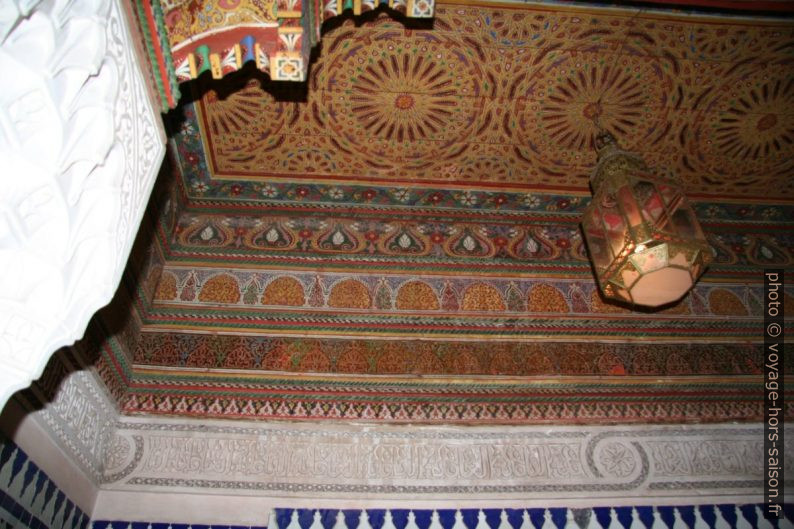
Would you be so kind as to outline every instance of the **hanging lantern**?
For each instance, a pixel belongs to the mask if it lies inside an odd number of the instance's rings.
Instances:
[[[676,301],[689,291],[712,258],[712,253],[694,213],[682,191],[673,183],[659,178],[652,173],[640,158],[619,148],[612,135],[600,135],[597,141],[598,162],[591,179],[594,197],[584,214],[583,227],[589,251],[601,290],[606,297],[645,306],[655,307]]]

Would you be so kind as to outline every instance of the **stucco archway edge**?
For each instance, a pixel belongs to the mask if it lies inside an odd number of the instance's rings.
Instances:
[[[0,161],[3,168],[3,188],[0,197],[0,408],[12,393],[39,377],[53,351],[80,338],[94,312],[109,302],[117,288],[164,153],[165,139],[161,123],[144,84],[142,71],[131,42],[130,31],[118,0],[65,1],[13,0],[0,5],[0,67],[4,80],[0,85]]]

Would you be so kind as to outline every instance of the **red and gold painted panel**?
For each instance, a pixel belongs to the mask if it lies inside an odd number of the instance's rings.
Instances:
[[[217,335],[209,336],[146,332],[136,342],[132,360],[137,366],[171,366],[185,368],[210,368],[267,371],[298,374],[303,373],[353,375],[441,375],[471,377],[492,375],[510,377],[603,376],[648,376],[663,377],[687,375],[757,375],[763,372],[763,352],[761,346],[752,344],[732,344],[592,343],[585,345],[575,342],[471,342],[402,340],[377,342],[364,339],[329,339]]]
[[[166,26],[172,49],[177,49],[183,44],[199,35],[206,33],[216,33],[233,26],[250,25],[274,26],[277,22],[276,2],[272,0],[173,0],[162,2]]]
[[[122,330],[97,345],[101,354],[96,367],[125,413],[172,414],[204,418],[289,419],[339,419],[394,422],[506,424],[650,422],[665,423],[758,420],[763,412],[762,374],[763,356],[762,346],[734,344],[615,344],[479,342],[451,342],[347,340],[126,332]],[[785,355],[784,371],[794,374],[793,355]],[[786,416],[794,416],[794,406],[788,405]],[[164,369],[152,365],[181,366]]]
[[[762,415],[761,268],[791,268],[794,257],[794,57],[794,29],[789,22],[704,18],[562,6],[447,5],[437,6],[433,25],[408,24],[380,13],[330,24],[306,87],[277,86],[256,71],[240,72],[215,82],[203,77],[192,85],[195,103],[184,105],[174,119],[178,203],[162,208],[147,259],[136,274],[134,299],[125,319],[98,340],[98,369],[123,411],[209,417],[487,423],[581,423],[758,420]],[[598,127],[606,128],[662,174],[675,173],[689,193],[716,257],[700,284],[680,302],[657,312],[606,303],[598,294],[578,225],[589,199],[588,176],[595,162],[593,139]],[[785,372],[794,373],[793,355],[786,355]],[[785,300],[794,308],[794,293],[788,288]],[[790,310],[786,330],[794,333]]]
[[[735,343],[690,343],[662,344],[648,340],[629,343],[500,341],[396,340],[347,339],[155,332],[141,331],[130,317],[110,332],[102,330],[94,347],[98,353],[97,369],[125,413],[172,414],[203,418],[288,419],[339,419],[394,422],[506,424],[650,422],[675,423],[694,421],[758,420],[763,410],[761,385],[764,355],[762,345]],[[794,375],[794,355],[786,355],[783,370]],[[794,415],[794,407],[788,406],[787,416]]]
[[[644,13],[597,12],[565,7],[487,7],[439,5],[432,29],[410,29],[384,15],[358,26],[349,21],[328,32],[304,94],[286,99],[263,88],[258,79],[238,80],[242,88],[231,93],[216,85],[201,87],[195,117],[188,111],[180,153],[187,166],[203,160],[186,173],[188,190],[204,190],[194,197],[224,197],[214,180],[267,182],[280,178],[406,186],[449,186],[470,188],[555,189],[587,193],[588,175],[595,162],[593,140],[598,126],[607,129],[659,170],[675,172],[691,195],[730,198],[768,198],[765,191],[774,185],[780,199],[791,199],[794,192],[794,68],[789,50],[794,43],[794,28],[788,23],[686,18]],[[203,146],[190,139],[191,133],[204,138]]]
[[[442,379],[418,384],[405,381],[361,381],[357,384],[338,382],[318,388],[305,380],[282,380],[282,386],[263,390],[259,384],[236,383],[233,392],[225,384],[215,388],[205,382],[200,393],[195,390],[195,381],[161,382],[143,375],[125,395],[120,407],[125,413],[170,414],[207,418],[307,420],[349,420],[400,423],[547,424],[577,424],[723,422],[759,420],[763,415],[763,396],[754,377],[731,383],[703,376],[698,385],[682,380],[652,384],[637,384],[607,381],[599,378],[577,383],[485,383],[478,386],[472,381],[454,384]],[[787,415],[791,417],[794,406],[787,405]]]
[[[288,419],[337,419],[397,422],[502,424],[652,422],[665,423],[758,420],[763,412],[762,371],[763,352],[760,346],[729,344],[722,345],[594,344],[584,347],[579,343],[521,344],[507,342],[469,343],[402,341],[376,345],[371,341],[143,333],[137,341],[123,331],[99,344],[100,356],[96,367],[125,413],[172,414],[205,418]],[[152,361],[182,367],[165,369],[145,365]],[[131,366],[124,350],[132,346],[136,367]],[[786,355],[785,372],[794,373],[790,355]],[[788,405],[786,416],[794,416],[794,406]]]
[[[757,341],[761,315],[761,266],[788,267],[792,264],[791,207],[775,205],[756,207],[701,202],[699,206],[716,260],[694,291],[677,304],[660,311],[640,312],[604,302],[599,296],[579,230],[581,199],[571,195],[490,193],[466,190],[449,193],[432,192],[446,207],[418,204],[408,209],[385,205],[395,197],[387,196],[376,207],[374,195],[333,186],[319,193],[313,201],[237,203],[238,215],[231,215],[231,202],[222,209],[194,208],[181,215],[172,233],[166,228],[159,232],[167,257],[155,294],[143,311],[145,329],[156,329],[347,337],[445,339],[449,337],[521,340],[595,339],[616,341],[641,340],[720,342],[742,340]]]
[[[718,342],[756,339],[761,321],[761,286],[737,286],[730,284],[700,284],[685,299],[662,311],[642,313],[604,302],[592,280],[443,276],[387,275],[363,272],[347,273],[180,268],[168,266],[163,273],[153,307],[146,312],[146,328],[223,330],[281,335],[285,334],[422,338],[429,339],[451,338],[533,340],[547,340],[556,337],[585,339],[678,341],[687,340]],[[790,292],[786,298],[794,301]]]
[[[322,259],[325,270],[376,266],[380,269],[400,272],[408,269],[439,273],[446,271],[477,274],[556,275],[590,276],[589,262],[579,227],[579,197],[556,198],[556,207],[565,206],[568,211],[540,212],[498,210],[493,207],[476,211],[424,211],[420,214],[408,215],[398,210],[374,209],[348,204],[338,212],[327,208],[280,208],[274,205],[261,215],[191,212],[179,218],[169,242],[170,257],[174,260],[197,260],[207,263],[237,263],[249,265],[314,268],[318,259]],[[759,222],[733,220],[719,205],[701,204],[702,222],[714,252],[715,262],[707,279],[736,278],[744,271],[754,274],[748,267],[771,266],[785,268],[791,265],[794,252],[793,224],[784,217],[793,213],[786,207],[766,207],[782,221],[776,224],[771,220]],[[462,192],[462,199],[481,200],[473,193]],[[509,200],[502,195],[494,198],[494,202]],[[543,195],[531,196],[539,202]]]

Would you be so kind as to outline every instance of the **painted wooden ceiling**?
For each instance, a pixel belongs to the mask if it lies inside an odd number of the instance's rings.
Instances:
[[[762,266],[790,267],[794,246],[794,26],[788,21],[701,18],[652,12],[547,6],[441,4],[432,23],[405,23],[382,12],[336,20],[327,28],[306,85],[273,84],[252,68],[216,81],[201,78],[190,87],[192,97],[173,113],[172,180],[161,185],[163,200],[148,251],[140,262],[134,306],[139,320],[129,317],[113,343],[105,344],[100,366],[126,411],[180,413],[207,416],[350,418],[377,420],[507,422],[557,421],[738,420],[760,417],[763,403],[753,386],[763,364],[760,343]],[[701,283],[679,303],[653,313],[605,303],[597,291],[577,223],[589,199],[588,176],[595,163],[593,139],[600,126],[664,174],[675,174],[692,199],[717,257]]]
[[[588,193],[588,174],[595,163],[593,142],[598,126],[615,134],[627,149],[638,151],[652,165],[679,175],[690,195],[746,199],[763,197],[773,184],[782,198],[793,198],[794,84],[792,69],[794,30],[789,22],[771,23],[673,17],[636,11],[590,11],[544,7],[533,9],[440,5],[431,26],[407,27],[384,12],[358,23],[350,18],[327,32],[306,86],[272,87],[257,77],[241,75],[220,83],[204,82],[195,87],[198,100],[189,113],[181,140],[187,154],[200,157],[201,171],[190,172],[189,184],[195,197],[260,197],[266,183],[279,180],[396,186],[449,186],[459,188],[557,190]]]

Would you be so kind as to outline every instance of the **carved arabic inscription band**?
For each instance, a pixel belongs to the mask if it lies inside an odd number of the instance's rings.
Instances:
[[[761,433],[756,427],[688,427],[612,430],[601,428],[544,430],[533,428],[476,429],[366,430],[356,426],[331,430],[225,427],[198,427],[182,424],[127,422],[119,423],[113,443],[115,457],[106,461],[106,487],[116,489],[163,487],[213,490],[306,492],[331,494],[368,493],[389,495],[410,493],[456,495],[467,494],[518,494],[625,495],[669,494],[670,490],[686,490],[695,486],[718,493],[759,491],[761,480]]]

